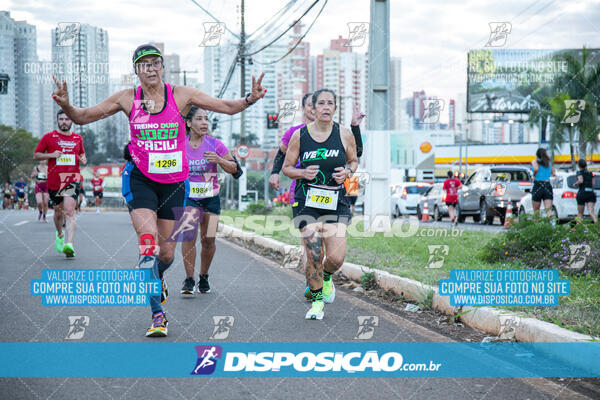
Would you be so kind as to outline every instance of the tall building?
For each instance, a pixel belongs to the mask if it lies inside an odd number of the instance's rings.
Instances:
[[[226,80],[229,70],[233,63],[237,54],[237,45],[231,42],[225,42],[218,46],[208,46],[204,48],[204,88],[206,93],[212,96],[217,97]],[[231,139],[233,134],[239,134],[240,130],[239,114],[234,116],[213,114],[213,117],[217,117],[219,122],[216,130],[211,133],[220,137],[223,142],[229,147],[235,145]],[[234,72],[230,79],[226,89],[221,97],[225,99],[233,99],[240,98],[240,83],[239,66],[236,65]]]
[[[16,92],[15,88],[16,84],[15,67],[15,22],[10,16],[9,11],[0,11],[0,29],[2,33],[0,36],[0,73],[3,74],[3,79],[6,84],[7,89],[5,94],[0,94],[0,124],[16,127],[17,116],[16,109]]]
[[[287,123],[279,122],[279,126],[278,130],[267,133],[269,142],[274,141],[273,145],[277,147],[277,140],[283,133],[290,126],[299,122],[301,118],[301,100],[304,94],[309,92],[310,82],[311,77],[310,70],[311,59],[310,54],[310,45],[306,42],[297,43],[301,39],[303,25],[297,24],[294,28],[292,33],[286,51],[290,51],[296,46],[292,53],[285,57],[276,67],[277,75],[277,100],[294,101],[298,101],[299,108],[295,115],[294,121]],[[276,107],[267,112],[277,113],[280,111],[277,103]]]
[[[53,64],[49,61],[40,61],[38,70],[36,72],[35,77],[35,81],[38,86],[40,103],[40,117],[39,119],[41,132],[40,136],[47,132],[52,131],[56,129],[56,105],[51,96],[56,87],[51,77],[53,70]]]
[[[165,54],[163,58],[164,70],[164,81],[173,85],[181,85],[181,75],[182,71],[180,69],[180,58],[178,54]]]
[[[6,94],[0,94],[0,123],[17,128],[22,128],[30,132],[35,136],[40,136],[41,126],[38,116],[40,112],[40,96],[39,89],[35,81],[35,77],[31,70],[35,68],[38,61],[37,54],[37,46],[36,27],[24,21],[16,21],[12,19],[8,11],[0,11],[0,18],[0,68],[0,74],[3,74],[3,80],[8,84]]]
[[[456,128],[456,103],[454,99],[450,99],[449,101],[448,110],[449,115],[448,124],[448,129],[453,130],[457,129]]]
[[[253,64],[246,66],[246,91],[250,92],[252,75],[258,77],[262,71],[265,73],[262,83],[265,88],[275,88],[275,90],[268,91],[263,99],[247,109],[245,113],[246,123],[246,134],[254,134],[258,139],[258,144],[264,149],[270,149],[277,146],[278,142],[278,131],[275,129],[267,129],[266,113],[277,113],[279,109],[278,100],[287,99],[286,97],[279,97],[278,78],[280,68],[279,63],[269,63],[272,61],[279,59],[288,52],[288,45],[275,43],[256,55],[252,56]],[[289,82],[293,91],[300,91],[305,77],[291,75]],[[296,61],[292,54],[286,58],[286,63],[295,63]],[[295,72],[290,67],[290,71]],[[239,83],[239,74],[237,82]]]
[[[423,118],[424,112],[424,106],[425,108],[424,100],[426,99],[426,95],[424,90],[422,90],[417,92],[413,92],[412,110],[411,114],[413,118],[413,129],[418,130],[422,128],[421,122]]]
[[[352,52],[352,47],[345,46],[349,41],[340,37],[331,41],[330,48],[323,51],[323,54],[317,56],[316,61],[316,89],[321,88],[327,88],[333,90],[338,96],[338,107],[337,114],[335,119],[343,125],[349,125],[351,120],[353,109],[353,104],[357,103],[362,111],[368,115],[367,104],[367,88],[368,58],[363,54],[356,53]]]
[[[109,59],[108,55],[109,47],[108,34],[105,30],[86,24],[81,24],[79,33],[75,37],[72,45],[65,45],[61,40],[61,33],[58,28],[53,29],[51,34],[52,52],[52,61],[63,71],[61,78],[67,81],[71,103],[78,107],[89,107],[99,103],[109,96],[110,81],[109,74]],[[90,130],[95,134],[99,151],[103,151],[106,140],[106,121],[102,120],[85,126],[85,130]],[[80,131],[81,127],[74,126],[73,130]]]
[[[390,129],[395,130],[400,129],[401,123],[401,83],[401,58],[397,57],[392,57],[390,60],[390,109]]]

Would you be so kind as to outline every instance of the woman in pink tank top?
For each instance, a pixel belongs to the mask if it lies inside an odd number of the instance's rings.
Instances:
[[[85,125],[110,116],[120,111],[124,112],[129,118],[131,141],[125,150],[125,157],[128,161],[122,174],[122,192],[128,206],[133,226],[137,235],[139,246],[138,267],[150,269],[152,278],[162,280],[162,295],[150,296],[150,303],[152,311],[152,324],[145,336],[167,336],[167,320],[161,306],[168,294],[163,274],[173,262],[176,240],[169,240],[177,234],[176,220],[181,216],[189,187],[187,178],[189,167],[186,155],[185,125],[181,115],[185,115],[192,106],[219,113],[234,114],[241,112],[255,102],[264,97],[266,90],[261,84],[264,73],[257,79],[252,78],[252,91],[243,98],[235,100],[225,100],[212,97],[194,88],[183,86],[174,87],[162,82],[163,58],[160,50],[153,44],[140,45],[135,51],[132,58],[134,70],[140,81],[140,86],[115,93],[97,105],[86,108],[77,108],[70,104],[66,82],[53,77],[57,87],[52,94],[53,98],[71,120],[78,125]]]

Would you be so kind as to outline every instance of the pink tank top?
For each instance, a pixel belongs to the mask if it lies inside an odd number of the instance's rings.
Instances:
[[[185,123],[177,107],[170,84],[165,83],[166,91],[166,103],[164,109],[159,114],[149,114],[142,108],[141,93],[141,85],[136,88],[132,109],[129,121],[131,136],[129,147],[132,159],[140,171],[151,180],[161,183],[172,183],[184,181],[188,178],[189,165],[186,153],[186,134]]]

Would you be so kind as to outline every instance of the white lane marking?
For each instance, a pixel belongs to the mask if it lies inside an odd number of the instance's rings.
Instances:
[[[25,221],[21,221],[17,223],[14,224],[14,226],[18,226],[23,225],[31,221],[25,220]]]

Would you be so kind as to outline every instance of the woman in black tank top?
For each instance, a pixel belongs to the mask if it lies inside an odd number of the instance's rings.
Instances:
[[[324,303],[331,303],[335,297],[335,289],[331,277],[343,263],[346,251],[346,225],[350,223],[351,216],[345,195],[343,182],[355,172],[358,166],[355,141],[351,131],[333,121],[336,105],[335,93],[327,89],[320,89],[313,94],[312,101],[316,120],[293,134],[288,147],[282,171],[286,176],[297,180],[293,210],[295,226],[300,229],[306,254],[305,263],[305,272],[313,303],[306,315],[306,319],[323,319]],[[299,159],[301,168],[294,168]]]
[[[587,170],[587,162],[583,159],[579,159],[578,164],[580,169],[577,173],[577,180],[574,185],[574,186],[578,187],[578,192],[576,198],[578,209],[578,220],[582,221],[585,208],[587,206],[589,214],[596,224],[598,220],[595,209],[596,196],[594,190],[594,174]]]

